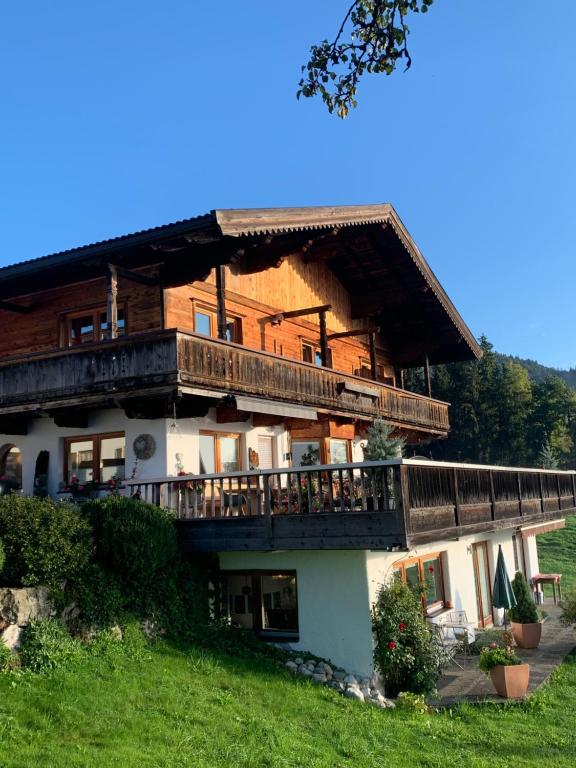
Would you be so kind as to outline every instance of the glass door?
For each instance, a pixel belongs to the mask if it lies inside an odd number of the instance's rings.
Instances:
[[[473,544],[473,560],[477,603],[479,624],[482,628],[493,624],[491,586],[489,566],[487,541]]]

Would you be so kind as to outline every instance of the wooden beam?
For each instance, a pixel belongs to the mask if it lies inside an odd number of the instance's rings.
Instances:
[[[366,327],[355,330],[351,330],[329,334],[327,336],[327,340],[330,341],[336,339],[344,338],[349,337],[355,337],[365,335],[369,336],[370,334],[378,332],[380,329],[374,326],[369,326],[371,327]]]
[[[117,298],[117,293],[118,289],[117,282],[117,269],[114,265],[110,264],[108,266],[109,271],[107,283],[107,310],[106,314],[107,326],[107,335],[108,339],[115,339],[118,335],[118,328],[117,323],[118,319]]]
[[[320,337],[320,347],[321,363],[324,368],[328,367],[328,349],[327,336],[326,315],[326,311],[322,310],[319,313]]]
[[[6,416],[0,418],[0,434],[17,435],[26,435],[28,432],[28,418],[25,416],[20,417],[16,416]]]
[[[227,340],[226,301],[225,266],[220,266],[216,267],[216,287],[217,291],[216,295],[217,301],[217,315],[218,339]]]
[[[431,376],[429,359],[427,354],[425,354],[424,359],[424,374],[426,391],[428,397],[432,397]]]
[[[286,311],[278,313],[269,317],[269,320],[273,323],[279,323],[286,319],[314,314],[318,314],[329,311],[331,308],[330,304],[316,306],[295,310]]]
[[[374,330],[369,333],[369,347],[370,357],[371,377],[373,381],[376,381],[378,377],[377,372],[377,358],[376,353],[375,334]]]
[[[21,314],[29,314],[34,310],[34,306],[24,306],[5,301],[0,301],[0,310],[9,311]]]
[[[125,279],[148,286],[156,286],[160,284],[159,278],[140,274],[120,266],[114,265],[117,275]]]
[[[61,428],[75,428],[84,429],[88,427],[88,411],[77,408],[73,409],[63,409],[49,412],[49,415],[53,418],[55,425]]]

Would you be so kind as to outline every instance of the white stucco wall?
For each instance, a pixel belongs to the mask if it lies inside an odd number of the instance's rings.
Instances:
[[[362,551],[287,551],[271,553],[220,553],[220,565],[222,570],[260,569],[265,570],[295,570],[297,575],[299,635],[299,643],[291,645],[296,649],[308,650],[360,676],[370,676],[372,672],[372,637],[369,594],[366,569],[366,553]]]

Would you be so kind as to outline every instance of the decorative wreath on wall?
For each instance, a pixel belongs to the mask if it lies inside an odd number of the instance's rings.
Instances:
[[[135,456],[139,460],[148,460],[153,456],[156,450],[156,442],[154,438],[151,434],[140,434],[133,440],[133,448]]]

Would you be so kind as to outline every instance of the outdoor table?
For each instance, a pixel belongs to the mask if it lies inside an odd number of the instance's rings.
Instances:
[[[556,591],[556,585],[558,585],[558,596],[560,600],[562,599],[561,582],[562,574],[556,573],[545,574],[539,573],[530,578],[532,589],[535,593],[539,585],[552,584],[553,590],[554,604],[557,604]]]

